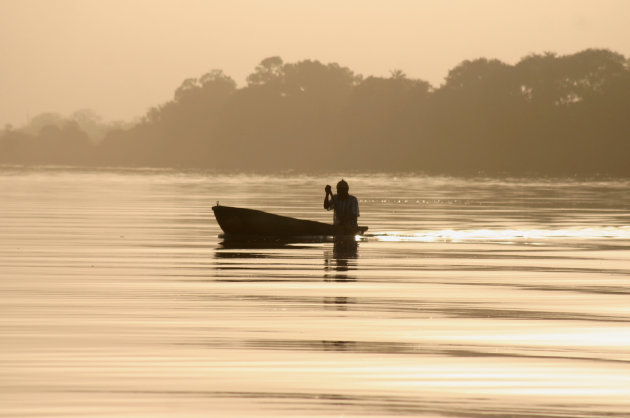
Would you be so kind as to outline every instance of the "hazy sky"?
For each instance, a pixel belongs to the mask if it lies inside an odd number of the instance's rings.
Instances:
[[[0,0],[0,129],[6,122],[19,126],[38,113],[52,111],[67,115],[81,108],[91,108],[108,120],[131,120],[144,114],[148,108],[171,99],[174,91],[185,78],[199,76],[214,68],[221,68],[241,85],[261,59],[277,54],[289,62],[305,59],[317,59],[325,63],[336,62],[364,75],[388,76],[391,69],[402,69],[410,77],[424,79],[438,87],[451,68],[466,59],[483,57],[497,58],[512,64],[529,53],[551,51],[561,54],[573,53],[590,47],[608,48],[630,57],[630,0],[249,0]]]

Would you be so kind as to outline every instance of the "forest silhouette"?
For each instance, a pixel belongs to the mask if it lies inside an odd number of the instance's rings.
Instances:
[[[0,164],[60,164],[106,166],[188,167],[251,172],[355,170],[359,171],[402,172],[406,171],[458,175],[597,175],[630,176],[630,61],[620,54],[606,49],[588,49],[568,56],[549,53],[528,55],[513,65],[486,58],[464,61],[450,71],[440,88],[425,81],[409,78],[400,70],[392,71],[389,77],[363,77],[336,63],[326,64],[311,59],[287,64],[279,57],[265,58],[248,77],[246,86],[239,88],[233,78],[216,69],[198,78],[186,79],[175,91],[173,99],[149,110],[139,122],[106,127],[86,112],[68,119],[38,117],[22,128],[6,127],[0,135]]]

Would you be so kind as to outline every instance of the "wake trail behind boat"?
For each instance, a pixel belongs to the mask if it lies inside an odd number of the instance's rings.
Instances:
[[[630,225],[620,227],[614,227],[555,229],[475,229],[459,230],[449,229],[413,232],[403,231],[396,231],[378,232],[364,235],[366,238],[381,241],[428,242],[445,241],[490,241],[494,242],[511,241],[532,241],[556,239],[630,239]]]

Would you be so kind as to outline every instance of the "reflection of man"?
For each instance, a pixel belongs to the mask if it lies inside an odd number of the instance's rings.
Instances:
[[[358,280],[350,271],[357,270],[358,266],[357,262],[358,256],[358,243],[353,236],[336,236],[334,242],[332,253],[329,249],[324,252],[324,279],[327,281],[337,281],[339,282],[354,281]]]
[[[345,227],[358,227],[357,219],[360,215],[358,201],[355,196],[349,195],[349,185],[343,179],[337,183],[337,194],[333,195],[331,189],[331,185],[326,185],[325,190],[326,194],[324,202],[324,209],[329,210],[334,209],[334,225]]]

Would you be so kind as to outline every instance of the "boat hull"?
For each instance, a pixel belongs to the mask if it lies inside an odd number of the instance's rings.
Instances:
[[[213,211],[219,225],[225,234],[244,236],[276,236],[281,237],[355,235],[364,233],[368,227],[348,228],[341,228],[333,225],[311,220],[305,220],[274,214],[252,209],[223,206],[213,206]]]

